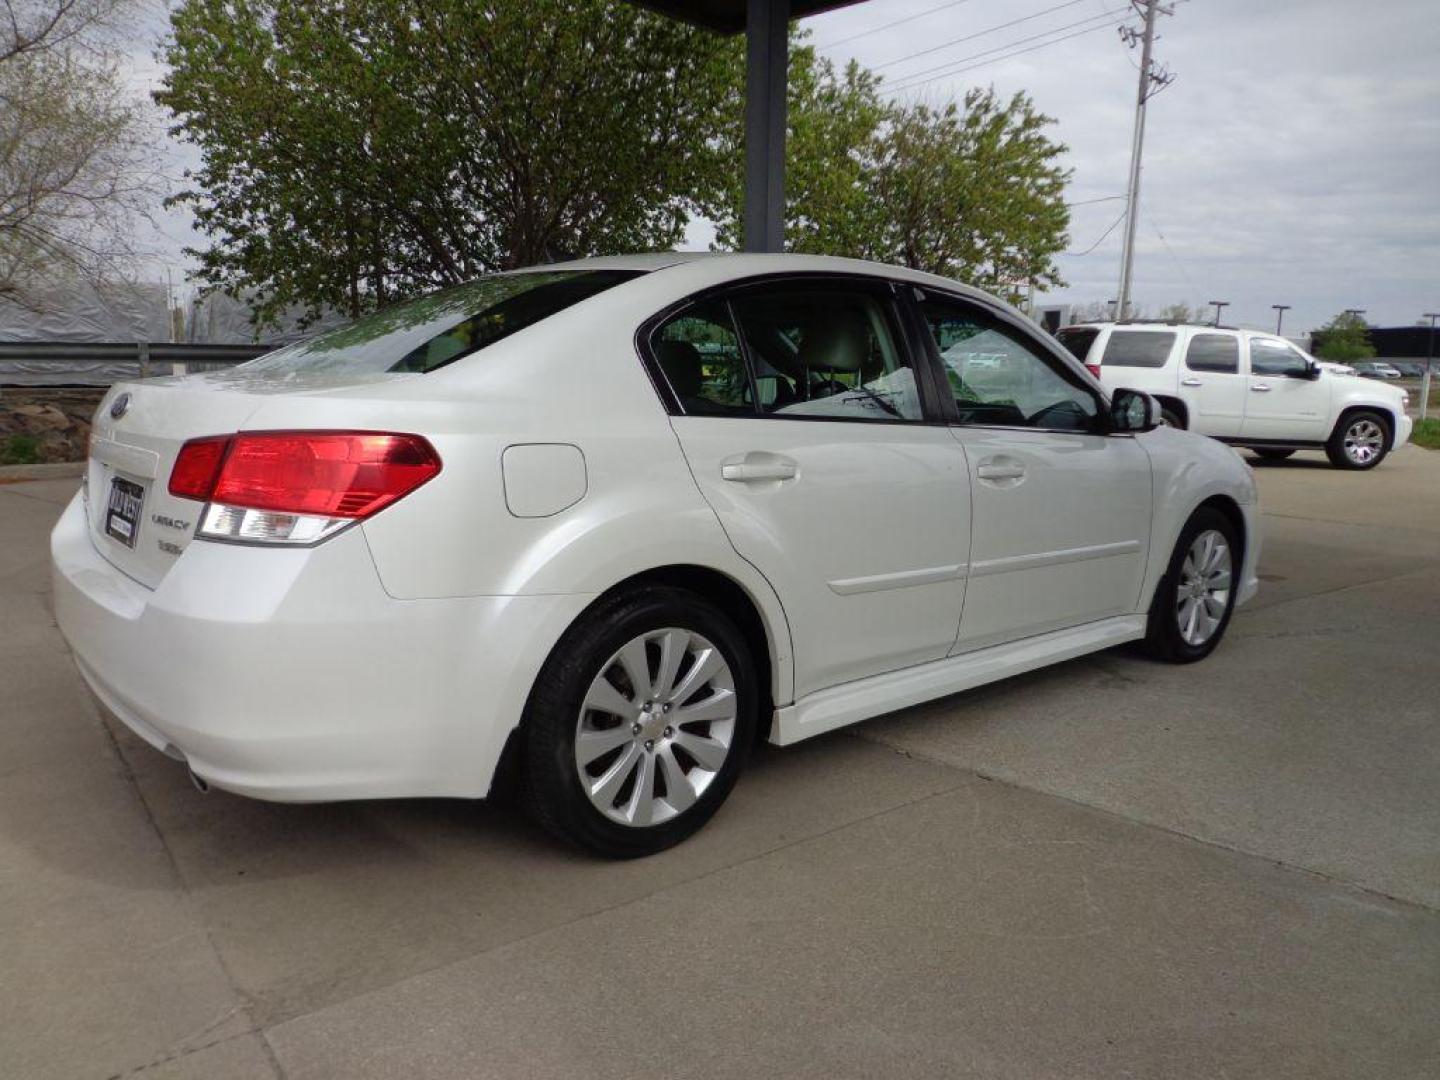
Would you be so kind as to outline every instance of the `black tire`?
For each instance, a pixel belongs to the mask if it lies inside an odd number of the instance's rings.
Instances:
[[[1201,507],[1193,514],[1180,533],[1165,574],[1157,585],[1148,616],[1147,633],[1143,643],[1144,650],[1154,658],[1171,663],[1192,663],[1207,657],[1222,640],[1232,615],[1241,575],[1242,550],[1236,530],[1230,519],[1211,507]],[[1230,585],[1219,624],[1202,644],[1191,644],[1182,634],[1180,610],[1177,596],[1184,563],[1192,545],[1198,537],[1210,530],[1220,533],[1228,546],[1231,560]]]
[[[1286,459],[1293,455],[1296,451],[1293,449],[1252,447],[1251,451],[1263,460],[1277,461]]]
[[[725,800],[743,768],[756,728],[760,697],[755,664],[743,635],[723,612],[694,593],[667,586],[643,586],[587,613],[561,638],[537,678],[525,716],[525,756],[522,797],[528,812],[551,834],[611,858],[635,858],[657,853],[687,838],[707,822]],[[657,825],[628,825],[609,819],[584,791],[575,756],[577,729],[585,696],[610,659],[625,645],[645,633],[676,627],[702,636],[718,650],[733,678],[736,714],[727,757],[691,806]]]
[[[1393,436],[1393,431],[1390,419],[1383,414],[1373,410],[1357,410],[1343,415],[1326,444],[1326,453],[1332,465],[1340,469],[1363,471],[1377,467],[1388,454]],[[1351,440],[1357,433],[1365,430],[1367,424],[1378,428],[1380,433],[1379,446],[1373,449],[1372,456],[1362,457],[1358,451],[1358,439]]]
[[[1184,421],[1180,414],[1167,405],[1162,404],[1161,409],[1161,420],[1164,425],[1179,429],[1184,430],[1186,426]]]

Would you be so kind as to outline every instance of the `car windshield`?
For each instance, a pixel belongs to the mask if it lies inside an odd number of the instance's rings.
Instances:
[[[390,307],[260,357],[241,367],[248,372],[281,375],[300,374],[332,374],[421,373],[433,370],[483,348],[605,290],[640,275],[640,270],[566,270],[495,274]]]

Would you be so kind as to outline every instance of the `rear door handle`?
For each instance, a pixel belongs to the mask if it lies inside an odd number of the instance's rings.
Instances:
[[[1267,392],[1271,389],[1270,385],[1262,383],[1252,384],[1251,388],[1252,392]]]
[[[982,479],[991,480],[1007,480],[1024,478],[1025,472],[1023,465],[997,464],[985,464],[977,466],[977,476]]]
[[[1189,377],[1181,380],[1181,385],[1189,387],[1197,387],[1202,385],[1202,381],[1200,379],[1193,377]]]
[[[721,475],[723,480],[742,483],[791,480],[797,476],[797,463],[791,459],[769,455],[752,454],[741,460],[721,463]]]

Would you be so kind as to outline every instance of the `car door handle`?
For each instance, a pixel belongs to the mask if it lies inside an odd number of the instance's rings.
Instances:
[[[1025,477],[1025,468],[1018,464],[1000,464],[982,463],[977,468],[977,476],[982,479],[989,480],[1004,480],[1019,479]]]
[[[744,483],[791,480],[797,476],[797,464],[792,460],[781,458],[766,460],[746,460],[722,463],[721,474],[723,480]]]
[[[1262,383],[1257,384],[1252,384],[1251,388],[1252,392],[1267,392],[1271,389],[1270,385]]]
[[[1202,382],[1199,378],[1189,377],[1181,380],[1181,385],[1189,387],[1197,387],[1202,385]]]

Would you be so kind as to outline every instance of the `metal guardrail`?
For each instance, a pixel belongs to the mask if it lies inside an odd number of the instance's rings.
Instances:
[[[119,379],[160,375],[178,375],[236,365],[258,357],[277,346],[268,344],[117,343],[49,342],[0,342],[0,385],[51,385],[72,382],[94,385],[106,385]]]

